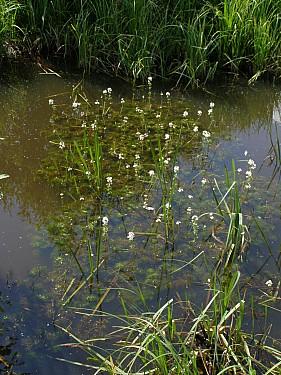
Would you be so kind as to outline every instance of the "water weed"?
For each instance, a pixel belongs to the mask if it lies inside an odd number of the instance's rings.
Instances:
[[[75,258],[80,274],[78,279],[73,269],[66,274],[61,300],[75,315],[93,322],[106,319],[113,328],[98,339],[72,331],[58,324],[88,354],[88,364],[96,373],[123,374],[135,373],[178,374],[260,373],[270,371],[276,375],[280,359],[279,344],[270,338],[266,318],[263,331],[249,324],[257,313],[264,314],[269,305],[271,309],[279,303],[277,277],[271,277],[261,281],[259,273],[248,278],[246,269],[249,249],[258,241],[263,248],[268,244],[268,257],[278,263],[260,223],[266,215],[255,178],[256,163],[246,150],[237,161],[226,160],[217,167],[214,154],[219,146],[216,124],[216,105],[211,101],[206,109],[194,108],[180,102],[175,109],[173,93],[169,92],[153,94],[153,80],[150,76],[146,85],[130,99],[119,98],[110,87],[98,92],[93,100],[88,100],[81,86],[74,93],[69,104],[57,105],[55,99],[49,103],[51,116],[49,137],[51,144],[41,175],[55,186],[61,196],[62,212],[61,217],[49,218],[49,234],[60,249]],[[114,301],[114,311],[106,313],[107,301]],[[255,301],[255,314],[251,310],[249,301]],[[192,283],[198,285],[197,292],[188,286]],[[267,298],[258,288],[264,288]],[[256,214],[253,214],[251,205],[255,206]],[[87,306],[81,307],[85,298]],[[65,259],[62,266],[68,267]]]

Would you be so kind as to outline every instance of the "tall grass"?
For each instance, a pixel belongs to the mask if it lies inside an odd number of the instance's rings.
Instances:
[[[0,0],[0,54],[2,54],[2,51],[5,47],[9,55],[12,51],[8,49],[9,43],[15,38],[16,34],[16,21],[17,15],[20,9],[20,3],[16,0],[7,1],[5,0]]]
[[[156,0],[127,0],[121,1],[107,0],[76,0],[72,1],[60,0],[49,1],[45,0],[5,1],[1,0],[0,5],[0,38],[3,30],[10,30],[15,18],[15,22],[25,33],[25,40],[29,41],[29,48],[37,53],[53,56],[57,54],[73,61],[86,70],[98,69],[133,79],[143,79],[152,74],[173,78],[188,84],[198,85],[212,79],[222,70],[234,74],[244,73],[252,81],[267,72],[280,76],[280,42],[281,20],[279,15],[281,7],[281,0],[213,0],[209,1],[181,0],[160,1]],[[20,12],[14,10],[21,4]]]
[[[127,305],[124,316],[115,316],[94,310],[93,314],[80,308],[77,314],[84,316],[101,316],[114,321],[113,331],[107,336],[84,341],[65,328],[62,328],[74,341],[82,349],[87,353],[89,360],[87,367],[91,367],[95,374],[102,373],[116,375],[137,374],[188,375],[205,374],[213,375],[230,374],[279,374],[281,352],[267,345],[267,336],[260,340],[256,337],[245,333],[242,329],[244,317],[245,301],[240,297],[237,285],[241,274],[236,271],[225,276],[225,283],[217,284],[215,278],[210,290],[210,298],[200,311],[196,312],[189,303],[179,302],[183,310],[183,317],[175,319],[177,304],[171,299],[157,311],[139,314],[130,314]],[[115,348],[110,351],[100,349],[99,344],[109,339]],[[267,361],[260,360],[263,354],[267,356]],[[86,364],[74,362],[82,366]]]

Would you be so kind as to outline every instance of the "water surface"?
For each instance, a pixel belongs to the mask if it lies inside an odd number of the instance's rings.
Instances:
[[[43,374],[83,374],[88,370],[56,360],[56,357],[76,361],[84,361],[84,355],[72,347],[60,348],[56,345],[69,341],[67,337],[55,324],[74,328],[83,336],[90,336],[109,329],[104,321],[97,320],[93,327],[91,322],[74,315],[71,309],[62,306],[63,295],[72,279],[75,284],[88,271],[87,254],[83,253],[89,242],[94,242],[98,233],[90,230],[91,220],[98,216],[109,218],[109,227],[103,250],[103,265],[91,288],[83,288],[71,302],[71,306],[93,308],[107,288],[112,288],[102,307],[106,310],[117,314],[121,310],[117,303],[118,288],[134,289],[137,285],[143,289],[149,308],[155,309],[177,293],[185,294],[199,305],[204,300],[209,266],[203,259],[175,274],[180,262],[190,260],[202,250],[208,251],[210,259],[215,258],[220,245],[210,244],[203,239],[199,248],[194,248],[185,209],[191,206],[195,210],[213,209],[210,203],[210,192],[206,191],[207,200],[197,191],[205,174],[223,180],[225,166],[230,168],[232,159],[236,160],[236,168],[247,169],[247,158],[252,158],[257,166],[255,173],[255,193],[252,199],[246,202],[247,210],[264,222],[264,231],[270,245],[270,252],[261,237],[253,242],[245,255],[241,267],[244,283],[256,290],[267,290],[265,282],[272,279],[275,286],[280,278],[280,196],[279,173],[271,180],[277,161],[268,157],[272,143],[276,142],[276,134],[281,135],[281,88],[264,84],[248,87],[243,85],[210,87],[206,92],[187,92],[171,91],[171,101],[167,104],[165,96],[166,89],[160,87],[151,93],[154,103],[169,105],[176,122],[186,108],[196,120],[198,110],[203,110],[198,126],[211,130],[213,141],[208,147],[206,160],[198,160],[197,154],[202,144],[189,145],[176,157],[180,170],[178,184],[184,191],[176,193],[173,207],[179,222],[176,239],[171,246],[152,236],[138,235],[133,242],[127,240],[129,230],[142,233],[149,230],[154,213],[142,209],[148,178],[143,175],[130,177],[129,191],[124,190],[122,172],[117,167],[119,160],[107,165],[123,196],[118,194],[102,203],[98,200],[89,202],[83,195],[74,200],[74,187],[64,189],[65,181],[50,183],[50,179],[61,169],[62,158],[57,156],[59,140],[68,141],[69,129],[73,122],[67,120],[65,113],[71,111],[73,88],[81,78],[71,75],[60,78],[30,70],[28,78],[11,75],[0,80],[0,103],[1,110],[0,131],[0,172],[10,175],[9,179],[1,180],[0,239],[0,278],[3,333],[1,339],[2,345],[11,343],[10,361],[15,363],[14,370],[18,373]],[[123,97],[128,104],[132,99],[132,89],[118,82],[111,82],[104,78],[92,78],[83,84],[88,99],[93,102],[99,99],[104,88],[113,87],[113,106],[118,104]],[[133,147],[126,133],[121,136],[119,128],[108,123],[110,143],[104,147],[116,147],[116,152]],[[280,320],[277,311],[269,311],[268,323],[274,324],[274,335],[280,339]],[[149,205],[159,206],[160,193],[157,189],[151,193]],[[135,92],[136,101],[142,106],[142,95],[148,95],[143,87]],[[126,293],[126,299],[138,307],[138,300],[135,294]],[[215,103],[211,125],[207,112],[210,101]],[[56,109],[49,105],[49,98],[54,98]],[[144,160],[148,170],[152,160],[148,158]],[[134,133],[139,130],[139,123],[133,123]],[[18,351],[18,355],[13,360],[12,353]]]

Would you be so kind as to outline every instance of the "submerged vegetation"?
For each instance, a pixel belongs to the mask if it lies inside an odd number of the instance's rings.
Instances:
[[[63,318],[57,319],[56,325],[72,339],[64,347],[79,347],[86,352],[88,360],[84,363],[59,359],[92,369],[94,373],[119,374],[273,374],[280,374],[281,358],[280,337],[269,322],[270,310],[280,314],[280,251],[272,250],[271,237],[279,225],[272,218],[280,200],[278,182],[274,177],[265,198],[261,193],[269,181],[255,175],[258,166],[246,149],[235,162],[230,154],[215,155],[224,134],[217,127],[215,114],[216,106],[212,101],[206,109],[188,107],[180,100],[175,107],[171,92],[160,93],[157,101],[152,91],[152,78],[148,77],[145,87],[130,99],[116,98],[112,89],[108,88],[97,94],[93,101],[89,101],[80,83],[74,87],[70,103],[61,102],[56,96],[48,98],[51,112],[49,138],[51,146],[39,174],[56,189],[61,201],[62,213],[48,218],[48,232],[51,240],[61,252],[55,273],[61,278],[55,290],[63,309],[73,314],[73,322],[66,324]],[[256,263],[249,253],[257,246],[263,249],[261,258],[267,258],[265,264]],[[270,258],[275,271],[264,280],[266,273],[260,273]],[[247,272],[251,258],[257,271]],[[91,328],[89,332],[79,327],[86,322]],[[274,138],[270,152],[278,149]],[[81,323],[75,325],[78,316]]]
[[[242,94],[241,106],[235,106],[235,96],[231,95],[226,110],[226,96],[206,94],[208,101],[199,97],[194,103],[177,91],[153,91],[154,80],[149,73],[157,74],[156,63],[134,72],[131,65],[126,68],[108,55],[104,68],[108,71],[117,63],[119,74],[129,74],[134,79],[145,78],[141,87],[134,86],[130,95],[105,86],[96,86],[90,96],[82,81],[78,83],[71,77],[68,82],[52,75],[41,75],[35,86],[29,86],[32,95],[12,84],[8,87],[14,94],[14,103],[5,102],[0,130],[0,187],[1,209],[11,212],[15,205],[18,210],[17,215],[39,227],[37,235],[27,247],[45,254],[44,267],[35,265],[27,279],[1,274],[0,315],[0,339],[8,334],[16,339],[0,341],[0,373],[38,373],[38,368],[26,369],[21,363],[25,360],[38,363],[38,351],[43,359],[42,369],[50,372],[49,360],[56,358],[55,366],[79,366],[93,374],[218,375],[225,374],[280,375],[281,361],[280,315],[281,309],[280,286],[281,249],[280,224],[281,193],[280,188],[281,159],[280,132],[280,92],[276,89],[273,95],[257,95],[257,88],[247,88],[255,98],[255,106],[250,105]],[[39,11],[39,2],[29,3],[40,12],[45,9],[36,49],[72,55],[66,33],[64,45],[59,36],[56,45],[51,36],[57,30],[53,24],[49,35],[45,34],[52,22],[46,11],[61,3],[53,1]],[[11,1],[11,28],[20,13],[32,9]],[[202,8],[209,12],[212,4],[195,1],[193,5],[200,20]],[[266,151],[260,152],[257,140],[247,143],[244,138],[259,135]],[[72,26],[75,3],[64,2]],[[16,52],[16,33],[5,46]],[[29,43],[39,32],[31,27],[25,40]],[[13,305],[8,296],[19,297],[20,313]],[[56,25],[61,26],[66,19],[62,7]],[[2,251],[10,257],[11,249],[5,253],[5,231],[2,227]],[[17,263],[21,262],[22,247],[16,244]],[[98,6],[99,2],[80,2],[82,9],[87,6]],[[138,2],[120,2],[118,10]],[[151,9],[152,25],[159,14]],[[69,367],[62,367],[55,373],[68,373]],[[50,80],[52,89],[44,87],[44,80]],[[116,3],[102,2],[104,9]],[[71,45],[77,47],[75,39],[71,33]],[[237,115],[244,111],[246,116],[238,120]],[[197,74],[190,81],[199,83]],[[109,25],[104,17],[104,30]],[[246,68],[242,63],[237,72]],[[275,16],[273,4],[270,15]],[[9,35],[9,27],[2,34]],[[89,69],[96,65],[86,64]],[[1,310],[3,300],[6,308]],[[34,111],[39,114],[34,120]]]
[[[58,57],[75,62],[86,71],[97,70],[135,80],[145,80],[150,75],[171,78],[178,83],[197,85],[206,83],[223,71],[235,76],[241,74],[245,75],[252,82],[261,76],[268,74],[276,77],[280,77],[281,39],[280,0],[172,0],[168,1],[136,0],[117,1],[113,0],[76,0],[72,1],[60,0],[49,1],[45,0],[0,0],[0,44],[7,49],[9,55],[18,54],[17,45],[37,56]],[[38,58],[40,65],[48,72],[48,68]]]

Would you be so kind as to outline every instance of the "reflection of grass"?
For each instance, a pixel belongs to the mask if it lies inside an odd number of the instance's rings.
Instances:
[[[279,180],[280,178],[281,164],[281,145],[277,126],[275,126],[275,136],[274,138],[271,131],[270,136],[271,146],[268,152],[268,157],[266,158],[270,160],[270,165],[273,165],[273,171],[269,182],[268,187],[272,184],[273,180],[279,175]]]

